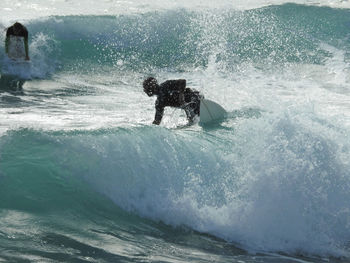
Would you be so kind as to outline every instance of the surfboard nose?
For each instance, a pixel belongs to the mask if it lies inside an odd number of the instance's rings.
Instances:
[[[226,117],[227,113],[225,109],[217,103],[213,101],[206,99],[201,99],[200,106],[200,124],[204,124],[223,119]]]

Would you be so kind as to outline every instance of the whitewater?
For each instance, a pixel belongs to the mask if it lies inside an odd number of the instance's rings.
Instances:
[[[12,1],[2,0],[0,4],[0,173],[0,262],[287,262],[350,262],[350,1],[330,0],[311,1],[305,0],[191,1],[107,0],[103,1],[53,0]],[[154,76],[161,82],[170,79],[186,79],[188,87],[194,88],[226,109],[229,115],[223,121],[207,125],[187,125],[184,111],[167,107],[160,127],[153,125],[155,98],[143,94],[142,83],[147,76]],[[29,49],[30,63],[14,63],[5,56],[5,29],[17,21],[25,25],[29,32]]]

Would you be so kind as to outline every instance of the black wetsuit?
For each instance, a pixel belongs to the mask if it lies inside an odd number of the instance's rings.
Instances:
[[[28,40],[28,33],[27,29],[23,26],[19,31],[19,33],[18,31],[16,35],[14,31],[14,26],[12,26],[8,28],[6,33],[6,37],[8,37],[12,35],[13,36],[17,36],[24,37],[25,40]]]
[[[154,122],[155,124],[159,124],[162,119],[165,107],[167,106],[181,108],[185,110],[188,119],[191,123],[194,120],[195,116],[199,116],[200,112],[200,102],[201,96],[199,92],[186,87],[186,80],[182,79],[178,80],[170,80],[166,81],[159,85],[158,92],[154,95],[157,95],[157,99],[155,104],[156,112]],[[181,100],[181,92],[182,92],[184,96]]]

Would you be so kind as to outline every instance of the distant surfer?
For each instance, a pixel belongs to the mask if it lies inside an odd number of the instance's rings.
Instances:
[[[26,60],[30,60],[29,56],[28,45],[28,32],[25,26],[18,22],[17,22],[7,29],[5,43],[5,51],[9,58],[16,60],[21,59]]]
[[[157,95],[157,99],[155,103],[155,110],[156,108],[155,118],[153,124],[159,125],[162,119],[165,107],[167,106],[179,108],[185,110],[186,115],[189,122],[193,123],[194,119],[200,114],[200,101],[203,96],[197,91],[186,87],[186,80],[182,79],[174,80],[168,80],[164,82],[159,85],[156,79],[152,77],[150,77],[144,80],[143,85],[144,92],[149,96]]]

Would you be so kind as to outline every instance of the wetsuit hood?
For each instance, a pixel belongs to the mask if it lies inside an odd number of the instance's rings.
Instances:
[[[156,94],[157,94],[158,86],[159,86],[156,79],[152,77],[150,77],[145,80],[144,79],[143,86],[144,91],[148,96],[152,96]]]

